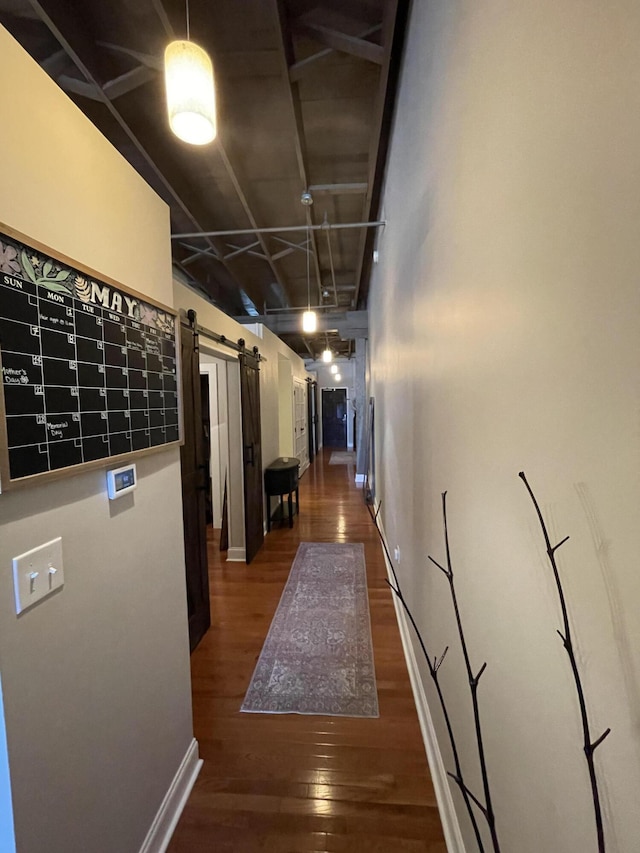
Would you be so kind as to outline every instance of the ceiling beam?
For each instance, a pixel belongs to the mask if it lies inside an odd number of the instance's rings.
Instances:
[[[298,85],[289,79],[289,68],[294,62],[294,54],[292,38],[288,23],[286,6],[284,0],[271,0],[273,9],[276,33],[281,61],[282,79],[286,87],[286,94],[293,130],[293,134],[296,156],[301,184],[301,192],[308,188],[308,177],[306,147],[304,141],[304,132]],[[318,253],[316,235],[311,233],[314,266],[317,287],[318,303],[320,303],[323,285]],[[313,226],[313,219],[311,208],[307,207],[307,222]]]
[[[368,182],[354,182],[352,183],[342,183],[320,184],[312,185],[308,187],[309,191],[313,194],[331,194],[335,195],[356,194],[362,194],[368,191]]]
[[[262,253],[254,250],[255,247],[261,245],[261,241],[259,239],[253,243],[246,246],[238,246],[227,242],[227,247],[234,249],[232,253],[225,256],[225,260],[245,253],[262,260],[269,260],[269,258]]]
[[[312,349],[308,340],[305,336],[301,336],[301,339],[304,345],[312,359],[313,360],[317,359]]]
[[[299,243],[294,243],[281,237],[275,236],[274,235],[273,240],[281,243],[289,247],[292,251],[299,250],[305,253],[309,253],[310,251],[309,247],[310,239],[306,238],[303,242]]]
[[[232,165],[230,157],[219,135],[216,142],[220,157],[246,216],[250,223],[252,228],[258,229],[258,224],[247,196],[246,181],[241,181],[237,166]],[[276,281],[288,299],[289,295],[280,271],[274,262],[263,235],[257,232],[259,237],[254,245],[261,245],[262,253],[253,252],[243,248],[222,256],[223,263],[236,256],[245,252],[267,262]],[[169,38],[176,38],[175,32],[164,7],[162,0],[153,0],[153,6],[161,21],[166,33]],[[264,301],[266,294],[261,294]]]
[[[393,99],[390,95],[394,89],[400,65],[402,46],[410,2],[410,0],[390,0],[386,6],[383,27],[384,62],[382,66],[371,131],[371,141],[368,163],[368,188],[363,204],[363,217],[368,217],[378,209],[384,169],[389,140],[393,107]],[[369,239],[368,230],[362,233],[359,245],[359,258],[355,281],[354,305],[357,309],[366,307],[366,291],[363,300],[360,293],[365,275],[369,272],[374,235]]]
[[[86,37],[79,29],[74,10],[64,4],[59,5],[47,0],[28,0],[31,6],[39,18],[47,27],[88,83],[93,85],[100,94],[100,100],[125,134],[168,197],[184,215],[196,228],[202,231],[201,225],[186,203],[163,173],[118,109],[102,90],[100,83],[89,67],[89,63],[94,59],[96,51],[94,45],[87,42]],[[235,281],[238,288],[245,289],[235,276],[231,268],[227,267],[228,272]],[[210,246],[218,253],[213,240],[206,239]],[[57,12],[59,17],[54,21],[53,15]]]
[[[141,65],[106,83],[101,88],[96,84],[64,74],[52,75],[59,86],[68,92],[100,102],[104,95],[111,101],[143,85],[156,77],[156,72],[148,67]]]
[[[334,50],[380,65],[384,63],[385,52],[383,47],[358,37],[349,35],[321,25],[298,19],[292,24],[295,30]]]
[[[210,246],[202,248],[189,245],[189,244],[184,243],[179,244],[184,248],[191,251],[192,254],[182,259],[180,263],[185,266],[197,259],[201,258],[204,256],[209,255],[222,263],[222,256],[219,255],[215,247],[210,245]]]
[[[107,97],[112,101],[120,97],[149,82],[157,76],[156,72],[144,65],[140,65],[112,80],[103,85],[103,90]]]
[[[257,243],[262,247],[262,253],[247,252],[267,262],[276,281],[289,301],[288,289],[278,268],[271,255],[265,239],[258,230],[258,223],[249,202],[245,180],[241,180],[237,163],[233,164],[225,146],[218,135],[216,142],[217,148],[226,171],[246,216],[252,228],[256,230],[258,238]],[[159,16],[167,34],[172,39],[177,37],[164,7],[162,0],[152,0],[155,11]],[[237,251],[223,257],[225,261],[243,252]]]
[[[347,310],[333,313],[323,312],[318,313],[318,324],[317,331],[320,335],[335,330],[344,339],[360,337],[364,338],[368,337],[368,311],[351,311]],[[284,311],[280,313],[276,312],[254,317],[234,317],[240,324],[259,323],[267,327],[276,334],[286,334],[299,333],[301,320],[300,313],[302,308],[298,311]]]
[[[143,65],[160,73],[163,71],[163,61],[161,57],[144,53],[111,43],[99,41],[98,46],[103,47],[112,51],[121,53],[137,60]]]
[[[69,65],[69,58],[64,50],[60,49],[55,52],[40,62],[41,68],[52,77],[55,78],[63,72]]]
[[[305,75],[309,68],[319,60],[333,54],[334,52],[333,48],[327,48],[311,55],[302,60],[295,62],[289,69],[289,74],[291,82],[297,82]],[[382,29],[380,23],[365,30],[358,34],[358,38],[362,39]]]
[[[101,88],[90,82],[63,74],[55,77],[55,82],[68,93],[75,94],[88,99],[100,102],[104,100]]]
[[[237,166],[233,166],[225,148],[221,140],[218,140],[218,148],[227,173],[233,185],[247,218],[251,224],[252,228],[259,229],[258,223],[253,213],[246,191],[243,187],[239,178]],[[281,273],[271,255],[265,239],[260,231],[256,230],[258,237],[258,241],[262,248],[263,254],[259,256],[268,263],[277,282],[290,301],[288,289],[284,281]]]
[[[232,252],[225,255],[223,259],[227,261],[237,256],[239,256],[245,253],[258,254],[251,251],[255,247],[260,245],[260,239],[255,241],[245,246],[236,246],[228,243],[227,245],[234,250]],[[258,255],[258,257],[264,258],[264,255]]]

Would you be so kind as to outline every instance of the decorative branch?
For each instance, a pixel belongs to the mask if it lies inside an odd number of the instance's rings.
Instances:
[[[605,853],[605,844],[601,807],[594,758],[594,753],[596,749],[610,733],[610,728],[606,729],[600,737],[592,742],[583,687],[575,656],[564,593],[555,556],[555,552],[570,539],[568,535],[554,546],[551,545],[547,529],[539,505],[523,471],[518,475],[524,483],[535,508],[544,538],[548,558],[554,575],[562,613],[564,634],[558,631],[568,655],[578,697],[583,731],[585,757],[587,762],[592,794],[596,827],[598,848],[599,853]]]
[[[478,698],[477,693],[479,681],[487,666],[486,661],[481,667],[477,674],[473,676],[467,645],[459,609],[455,587],[449,540],[446,500],[447,493],[442,494],[442,504],[446,558],[446,569],[433,558],[429,558],[445,575],[448,581],[461,645],[470,688],[479,760],[485,801],[482,810],[488,825],[491,837],[494,853],[500,853],[500,849],[491,797],[481,724]]]
[[[476,817],[471,804],[472,800],[486,817],[486,809],[471,792],[464,782],[460,760],[452,725],[443,692],[439,682],[438,673],[448,651],[448,645],[438,660],[435,656],[432,661],[427,649],[425,642],[402,592],[389,550],[384,536],[378,523],[378,517],[381,507],[381,502],[375,512],[369,502],[367,508],[377,532],[387,559],[387,563],[392,573],[393,581],[385,580],[401,604],[414,631],[425,659],[438,696],[449,738],[456,773],[448,773],[458,786],[465,804],[471,822],[478,847],[479,853],[484,853],[485,850]]]

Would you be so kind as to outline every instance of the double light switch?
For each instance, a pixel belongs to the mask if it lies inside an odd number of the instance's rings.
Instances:
[[[13,569],[16,610],[18,614],[62,586],[64,582],[62,555],[62,541],[59,537],[13,558]]]

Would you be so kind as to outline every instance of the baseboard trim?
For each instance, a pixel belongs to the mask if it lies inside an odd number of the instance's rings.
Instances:
[[[239,547],[232,547],[228,549],[227,553],[226,562],[246,562],[246,549]]]
[[[404,653],[418,715],[419,722],[437,801],[448,853],[466,853],[465,847],[456,811],[454,805],[449,781],[442,757],[420,673],[413,645],[411,641],[411,628],[404,609],[395,594],[391,593],[401,638]],[[385,553],[385,562],[389,579],[392,580],[392,573]],[[384,535],[379,516],[378,522]]]
[[[356,474],[355,477],[355,481],[356,485],[361,486],[365,483],[366,478],[366,474]]]
[[[165,853],[184,807],[204,761],[199,758],[198,742],[193,738],[165,796],[143,843],[139,853]]]

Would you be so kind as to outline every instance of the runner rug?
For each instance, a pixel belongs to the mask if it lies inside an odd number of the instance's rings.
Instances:
[[[301,543],[242,706],[241,711],[259,713],[289,713],[365,717],[378,717],[378,709],[363,544]]]
[[[352,451],[333,451],[330,458],[329,463],[330,465],[334,465],[355,464],[356,460],[356,454]]]

